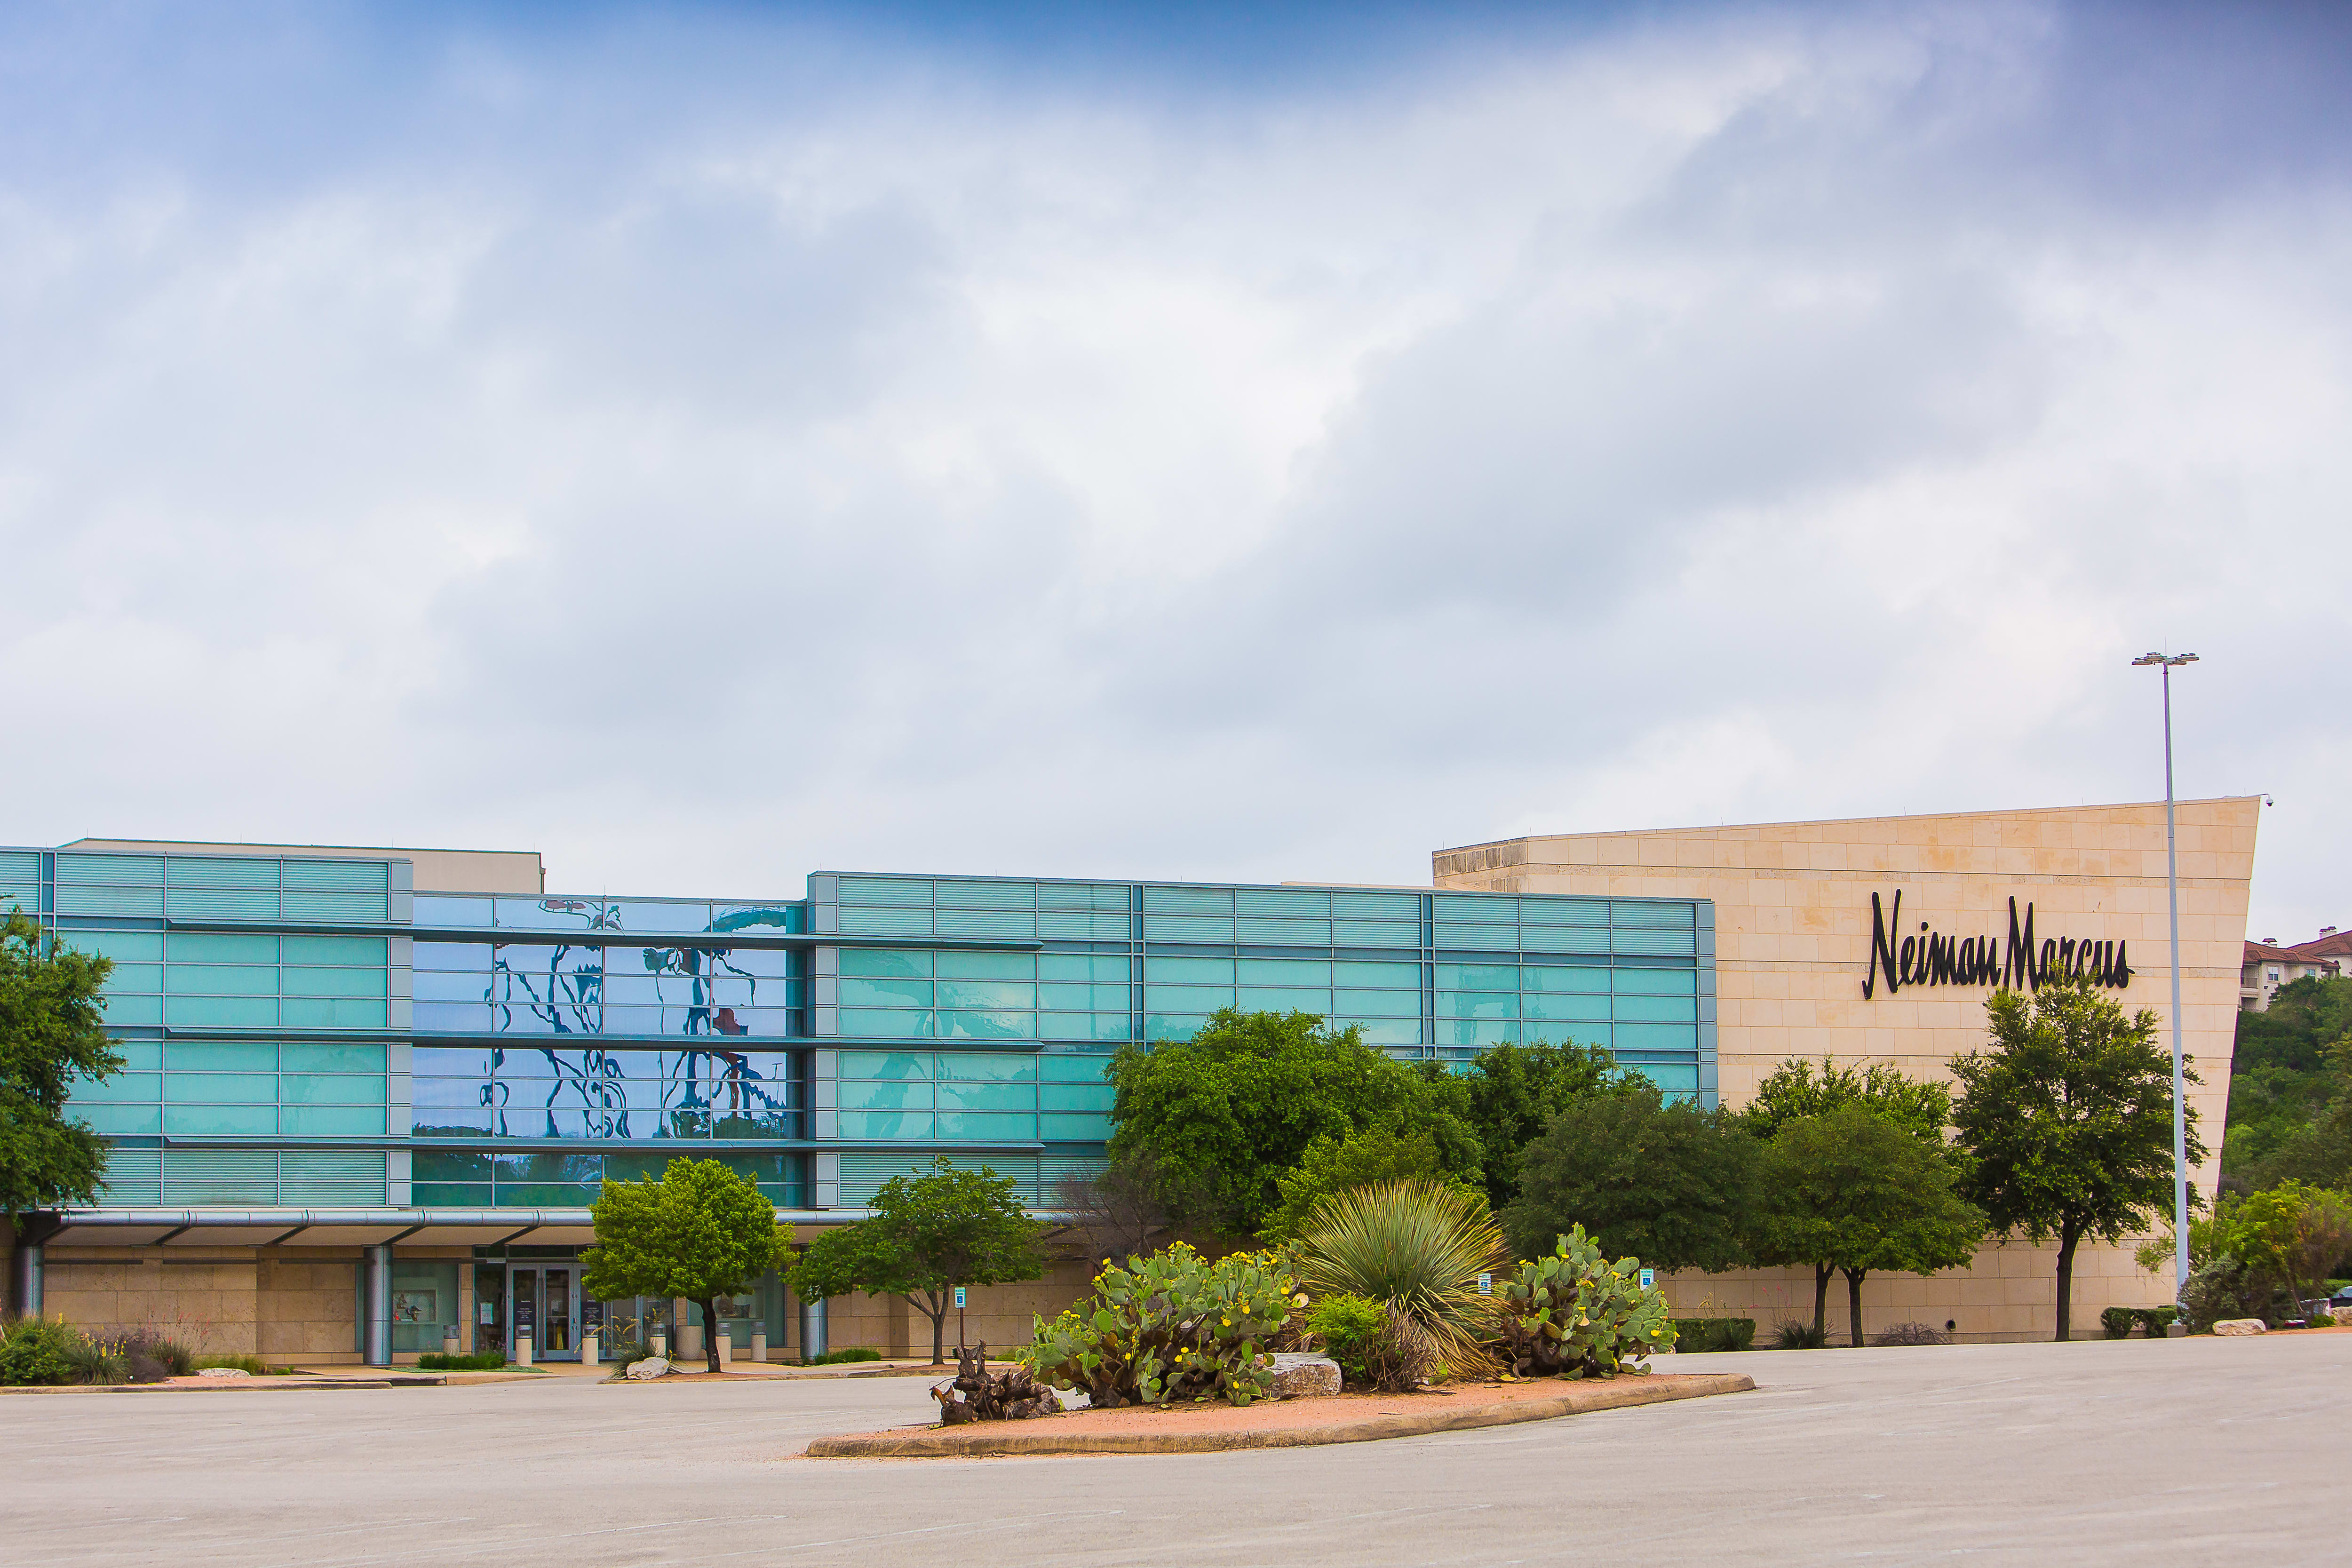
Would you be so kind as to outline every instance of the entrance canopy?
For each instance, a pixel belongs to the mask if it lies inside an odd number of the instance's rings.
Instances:
[[[41,1238],[47,1247],[255,1246],[350,1247],[400,1242],[436,1245],[487,1247],[520,1242],[530,1245],[586,1246],[595,1240],[591,1212],[585,1208],[533,1210],[211,1208],[180,1209],[69,1210],[57,1216],[58,1228]],[[868,1218],[869,1209],[779,1212],[779,1223],[835,1225]]]

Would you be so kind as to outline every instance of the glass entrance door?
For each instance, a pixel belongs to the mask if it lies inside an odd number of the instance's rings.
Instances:
[[[574,1331],[577,1311],[575,1267],[568,1263],[546,1265],[516,1263],[509,1266],[508,1318],[509,1328],[509,1355],[516,1353],[513,1340],[524,1334],[531,1334],[535,1359],[575,1359],[580,1355]]]

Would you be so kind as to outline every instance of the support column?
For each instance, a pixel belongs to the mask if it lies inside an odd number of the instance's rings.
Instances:
[[[826,1303],[824,1300],[804,1300],[800,1303],[799,1322],[802,1359],[812,1362],[827,1352]]]
[[[19,1313],[26,1318],[38,1318],[45,1311],[45,1247],[43,1243],[25,1241],[20,1234],[14,1253],[15,1268],[14,1297]]]
[[[392,1246],[388,1242],[365,1247],[363,1302],[365,1306],[364,1362],[369,1366],[389,1366],[392,1363]]]

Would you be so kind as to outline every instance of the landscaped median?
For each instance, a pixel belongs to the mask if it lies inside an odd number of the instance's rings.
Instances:
[[[1039,1420],[979,1423],[820,1437],[804,1450],[808,1458],[962,1458],[1016,1455],[1191,1453],[1361,1442],[1543,1420],[1589,1412],[1752,1390],[1753,1379],[1736,1373],[1655,1374],[1571,1381],[1549,1378],[1392,1394],[1351,1394],[1256,1402],[1243,1407],[1220,1403],[1074,1411]]]

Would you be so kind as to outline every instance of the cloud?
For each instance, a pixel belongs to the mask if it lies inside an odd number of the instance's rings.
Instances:
[[[2344,628],[2335,573],[2346,489],[2347,152],[2331,115],[2343,31],[2323,17],[1918,5],[1852,13],[1696,8],[1566,32],[1493,13],[1432,47],[1369,48],[1335,74],[1152,68],[1141,49],[1053,61],[820,17],[608,16],[580,37],[421,24],[377,56],[385,19],[239,21],[189,66],[144,43],[84,93],[148,105],[112,122],[59,91],[0,125],[17,174],[0,186],[0,542],[11,565],[0,723],[37,767],[11,769],[13,837],[51,842],[88,832],[540,846],[567,887],[785,893],[813,867],[1417,881],[1432,847],[1523,831],[2146,798],[2160,786],[2153,693],[2126,658],[2164,642],[2206,654],[2179,690],[2183,792],[2276,791],[2256,887],[2257,924],[2340,923],[2342,726],[2323,684]],[[103,39],[85,25],[0,45],[0,71],[94,58]]]

